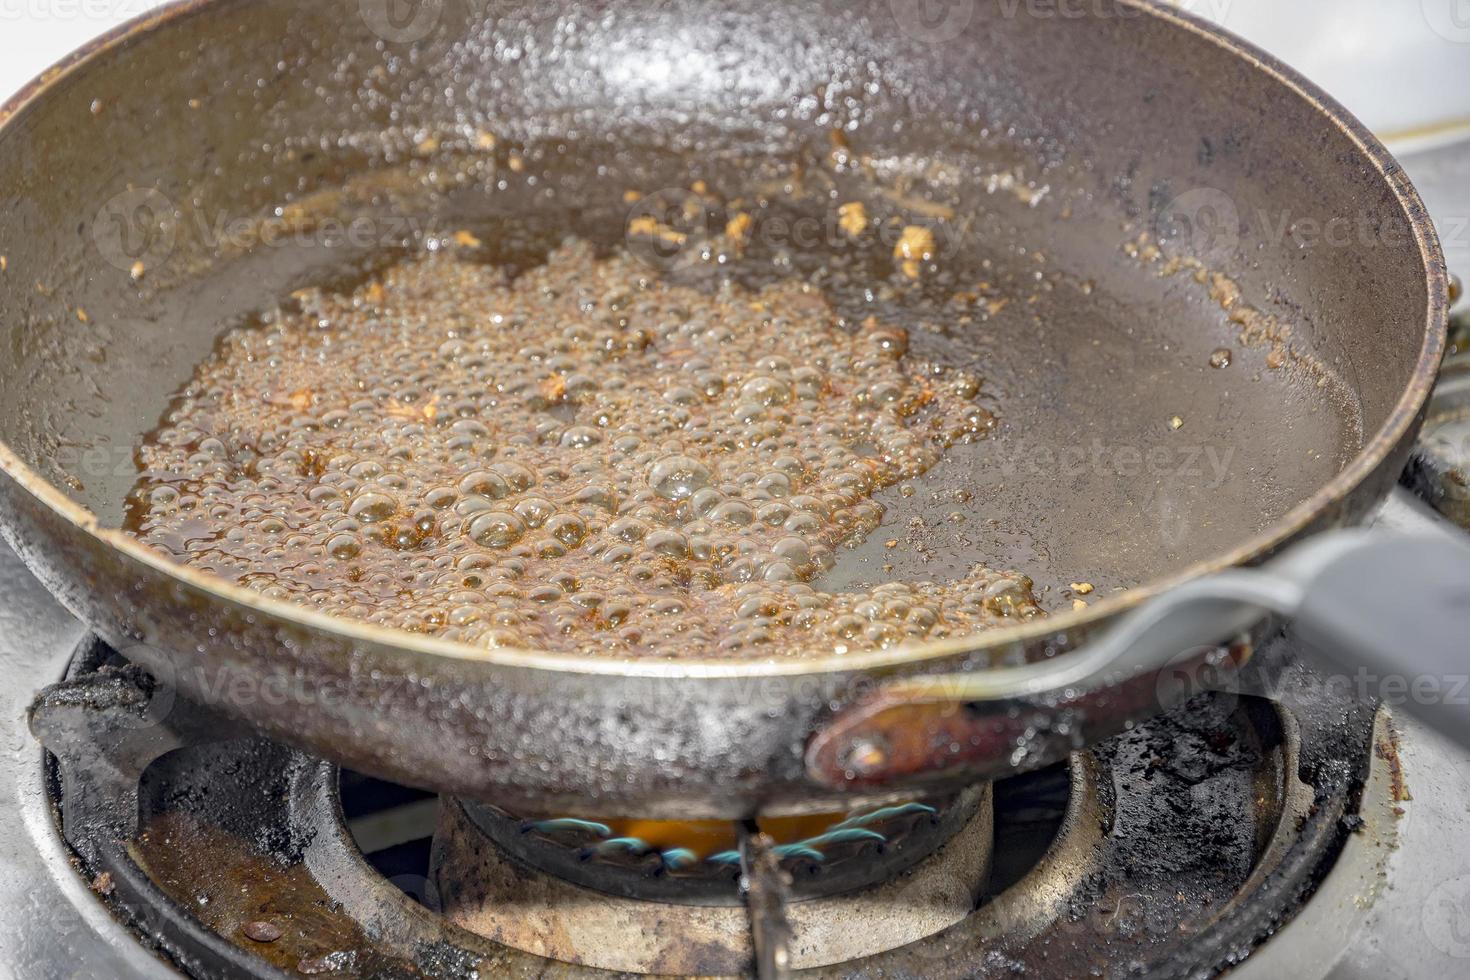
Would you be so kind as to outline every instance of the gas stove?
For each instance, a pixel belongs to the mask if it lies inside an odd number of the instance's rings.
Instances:
[[[949,797],[776,825],[675,827],[561,814],[524,814],[383,782],[264,740],[185,702],[100,642],[56,604],[0,543],[0,744],[0,975],[23,977],[438,977],[804,974],[837,977],[1411,977],[1464,974],[1470,954],[1470,802],[1470,755],[1388,707],[1364,704],[1306,666],[1292,669],[1265,699],[1214,689],[1065,763]],[[1470,63],[1442,60],[1470,35],[1426,0],[1425,19],[1397,18],[1376,36],[1378,53],[1422,69],[1402,76],[1423,90],[1391,92],[1320,52],[1349,50],[1357,21],[1338,4],[1328,34],[1281,22],[1272,4],[1188,2],[1299,64],[1378,128],[1402,135],[1395,145],[1440,226],[1452,270],[1470,270],[1470,135],[1455,126],[1449,77]],[[1419,455],[1374,521],[1398,529],[1457,536],[1470,521],[1462,479],[1470,459],[1470,361],[1452,361],[1442,379]],[[1258,655],[1295,661],[1292,636],[1280,635]],[[1438,32],[1432,60],[1412,45],[1427,24]]]
[[[1470,852],[1449,845],[1470,822],[1469,756],[1410,722],[1341,694],[1304,666],[1264,699],[1213,691],[1063,764],[940,800],[851,815],[766,851],[780,934],[762,935],[759,865],[744,865],[752,894],[740,899],[741,854],[681,855],[588,819],[535,819],[376,781],[236,730],[157,686],[67,616],[8,553],[0,557],[7,731],[0,773],[7,819],[0,883],[7,967],[13,976],[427,976],[743,974],[763,952],[816,976],[1282,976],[1418,976],[1455,970],[1470,954],[1461,925],[1470,891]],[[1378,513],[1379,524],[1462,534],[1403,488]],[[56,754],[44,754],[26,727],[26,715]]]

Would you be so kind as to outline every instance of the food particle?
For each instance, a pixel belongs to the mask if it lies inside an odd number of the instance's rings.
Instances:
[[[748,239],[754,223],[750,214],[743,212],[738,212],[727,222],[725,232],[730,239],[738,244],[744,244]]]
[[[847,234],[852,237],[859,237],[868,228],[868,218],[865,206],[861,201],[853,201],[841,205],[838,210],[839,220],[839,227]]]
[[[669,244],[682,245],[687,241],[687,235],[660,223],[653,216],[641,215],[632,218],[628,225],[628,236],[636,237],[658,238]]]
[[[921,271],[921,263],[932,259],[937,247],[933,232],[925,226],[911,225],[904,228],[894,250],[894,257],[901,261],[901,267],[905,276],[911,279],[917,279]]]

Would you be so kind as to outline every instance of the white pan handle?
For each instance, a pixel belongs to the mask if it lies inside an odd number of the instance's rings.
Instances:
[[[1319,535],[1260,568],[1232,570],[1176,588],[1142,606],[1075,655],[1021,667],[895,680],[881,687],[873,698],[834,717],[807,744],[809,774],[827,785],[870,785],[966,772],[981,779],[999,774],[1018,759],[1028,768],[1056,761],[1078,742],[1106,736],[1128,722],[1167,707],[1156,694],[1160,673],[1193,656],[1204,658],[1272,613],[1292,620],[1297,636],[1315,653],[1349,675],[1366,696],[1387,696],[1444,733],[1470,746],[1470,547],[1456,535],[1352,530]],[[1051,736],[1069,730],[1072,742]]]

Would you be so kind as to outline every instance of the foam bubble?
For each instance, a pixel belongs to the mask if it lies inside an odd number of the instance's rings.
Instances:
[[[128,502],[128,530],[176,558],[268,594],[367,621],[490,647],[527,646],[588,655],[782,657],[887,648],[905,642],[964,634],[1040,615],[1026,578],[977,566],[955,583],[887,583],[867,592],[829,594],[809,584],[835,562],[836,550],[875,532],[886,516],[872,495],[923,474],[958,440],[985,436],[996,420],[974,401],[980,381],[953,370],[941,378],[909,359],[904,330],[870,320],[853,333],[843,327],[819,291],[793,280],[754,292],[735,287],[707,293],[650,279],[643,265],[621,256],[597,260],[584,245],[568,245],[519,278],[442,253],[407,261],[348,296],[319,292],[224,337],[139,451],[144,472]]]

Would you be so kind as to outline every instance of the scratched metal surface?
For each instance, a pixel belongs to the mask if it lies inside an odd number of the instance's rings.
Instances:
[[[114,977],[123,979],[170,975],[171,971],[144,949],[105,909],[74,870],[54,826],[44,793],[42,750],[25,727],[25,710],[37,689],[59,679],[72,649],[83,634],[83,627],[60,607],[26,570],[4,544],[0,543],[0,714],[0,976],[39,980],[55,978]]]

